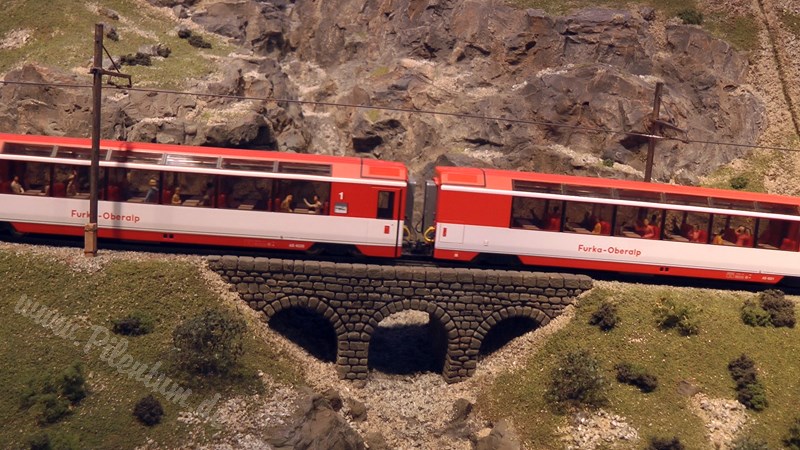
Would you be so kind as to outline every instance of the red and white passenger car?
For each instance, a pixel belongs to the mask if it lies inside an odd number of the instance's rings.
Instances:
[[[407,170],[403,164],[365,159],[218,148],[103,141],[100,146],[99,237],[126,240],[312,251],[324,247],[355,249],[368,256],[395,257],[401,253],[407,186]],[[89,209],[90,140],[83,139],[0,134],[0,222],[16,232],[83,236]]]
[[[523,264],[747,281],[774,284],[787,277],[800,277],[800,254],[798,250],[800,223],[800,199],[766,194],[639,182],[470,168],[438,167],[435,179],[437,198],[434,258],[469,262],[480,255],[512,255]]]

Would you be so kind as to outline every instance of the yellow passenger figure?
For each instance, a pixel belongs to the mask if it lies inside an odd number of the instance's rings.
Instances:
[[[181,188],[177,186],[171,200],[172,205],[180,205],[181,203],[181,198],[180,196]]]
[[[280,207],[280,211],[283,212],[293,212],[292,205],[293,197],[294,196],[290,194],[285,197],[285,199],[281,202]]]

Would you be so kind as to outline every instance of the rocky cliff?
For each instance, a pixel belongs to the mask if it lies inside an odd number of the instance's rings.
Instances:
[[[498,1],[407,0],[377,1],[330,0],[325,2],[152,0],[147,7],[165,9],[178,32],[211,33],[225,37],[240,50],[216,62],[220,68],[211,78],[185,81],[186,89],[226,96],[214,98],[120,90],[108,91],[104,101],[103,136],[108,138],[201,145],[234,146],[341,155],[352,154],[407,162],[416,176],[429,174],[432,164],[457,164],[635,178],[642,175],[648,139],[634,133],[648,134],[656,81],[664,82],[661,119],[687,131],[666,130],[666,136],[690,140],[659,141],[653,178],[663,181],[697,182],[700,177],[744,155],[748,149],[698,141],[757,144],[768,124],[763,96],[748,85],[749,61],[725,42],[715,38],[701,28],[665,19],[647,6],[630,10],[585,9],[563,16],[550,16],[539,10],[514,8]],[[89,91],[7,85],[0,88],[0,130],[86,136],[90,122]],[[28,64],[5,74],[5,80],[86,82],[86,76]]]

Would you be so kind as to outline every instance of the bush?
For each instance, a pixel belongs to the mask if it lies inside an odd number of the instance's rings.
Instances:
[[[178,366],[190,373],[203,375],[212,374],[226,374],[230,372],[237,366],[239,357],[243,354],[243,335],[246,329],[245,322],[231,313],[214,310],[208,310],[193,318],[186,320],[176,328],[173,334],[173,343],[178,350],[176,360]]]
[[[737,400],[748,408],[756,411],[760,411],[766,408],[768,404],[764,387],[757,379],[757,373],[754,361],[744,354],[729,363],[728,368],[732,378],[736,382]]]
[[[212,48],[211,44],[206,41],[199,35],[192,34],[192,35],[188,37],[188,43],[192,46],[198,48]]]
[[[696,319],[697,309],[687,305],[680,304],[670,299],[663,299],[654,310],[659,328],[666,329],[676,328],[681,335],[685,336],[694,335],[699,333],[699,326]]]
[[[791,450],[800,450],[800,417],[797,417],[794,422],[789,429],[788,434],[783,440],[784,445]]]
[[[562,406],[573,405],[602,406],[607,403],[606,392],[607,383],[602,374],[597,360],[586,350],[581,350],[566,354],[551,374],[550,384],[546,393],[546,398]]]
[[[153,329],[153,323],[148,317],[143,314],[138,312],[135,312],[127,316],[119,319],[112,320],[113,325],[112,330],[115,334],[130,336],[136,336],[150,333]]]
[[[656,377],[647,373],[643,368],[624,362],[615,366],[617,380],[623,383],[633,385],[639,388],[642,392],[647,393],[651,392],[657,388],[658,383]]]
[[[698,25],[702,24],[703,20],[703,16],[701,12],[693,8],[681,10],[677,13],[677,17],[681,19],[684,24]]]
[[[64,435],[56,435],[52,440],[47,433],[40,433],[29,438],[28,442],[30,450],[78,450],[85,447],[80,444],[79,440],[72,435],[68,434]]]
[[[151,395],[148,395],[138,401],[133,410],[133,414],[139,421],[148,426],[159,424],[164,413],[162,406],[158,400]]]
[[[592,315],[588,324],[597,326],[604,331],[608,331],[614,328],[619,321],[619,319],[616,306],[612,303],[604,301]]]
[[[30,450],[52,450],[50,439],[48,434],[44,433],[39,433],[29,438],[28,442]]]
[[[124,55],[121,57],[120,62],[121,65],[136,66],[136,65],[147,66],[152,66],[152,60],[150,55],[145,53],[137,52],[138,53]]]
[[[58,421],[62,418],[70,414],[69,405],[69,401],[54,394],[43,394],[39,396],[38,400],[41,410],[39,414],[38,420],[41,425],[45,425],[52,424]]]
[[[731,450],[769,450],[769,447],[766,441],[756,439],[749,436],[741,436],[731,442]]]
[[[646,448],[646,450],[684,450],[685,448],[678,438],[679,437],[665,438],[652,437],[649,444]]]
[[[771,315],[752,300],[746,300],[741,310],[741,318],[744,323],[750,326],[759,326],[763,327],[771,325]]]
[[[85,384],[85,380],[80,363],[74,362],[72,366],[68,367],[61,376],[60,384],[62,393],[71,403],[76,404],[86,397],[87,391]]]
[[[773,326],[778,327],[788,327],[793,328],[796,322],[793,302],[785,298],[784,293],[779,290],[772,289],[761,292],[759,296],[760,305],[770,316],[770,320]]]
[[[746,177],[740,175],[732,178],[731,178],[729,182],[731,187],[732,188],[736,190],[742,190],[746,188],[748,184],[748,181]]]

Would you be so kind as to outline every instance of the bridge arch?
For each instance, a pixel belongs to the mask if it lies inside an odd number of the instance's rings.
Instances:
[[[344,323],[337,312],[324,301],[316,297],[298,296],[287,296],[280,299],[275,300],[266,305],[262,310],[267,322],[277,326],[276,330],[305,349],[314,356],[320,359],[333,362],[340,354],[342,347],[341,343],[347,341],[347,335]],[[324,341],[309,339],[296,339],[297,335],[293,337],[284,333],[280,326],[274,323],[274,319],[279,321],[283,314],[290,314],[295,310],[312,312],[313,317],[306,314],[306,318],[316,321],[316,325],[324,327],[323,322],[329,325],[330,331],[325,330],[320,334],[325,337]],[[311,348],[315,344],[319,344],[323,343],[323,350]],[[294,319],[296,325],[302,318],[302,312],[301,317]]]
[[[537,308],[526,306],[512,306],[492,312],[477,328],[472,335],[469,347],[469,355],[473,357],[477,357],[485,338],[494,327],[500,323],[509,319],[520,318],[530,319],[537,324],[537,329],[546,325],[551,321],[549,316]],[[468,371],[470,376],[474,373],[474,367]]]

